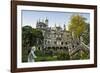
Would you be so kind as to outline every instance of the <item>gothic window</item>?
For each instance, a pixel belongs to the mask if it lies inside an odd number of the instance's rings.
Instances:
[[[63,42],[61,42],[61,45],[63,45]]]
[[[71,46],[74,48],[74,45]]]
[[[65,42],[66,45],[69,43]]]
[[[56,40],[55,42],[54,40],[54,44],[57,44]]]
[[[70,36],[68,33],[67,35],[68,39]]]
[[[77,45],[79,45],[79,42],[77,42]]]
[[[50,41],[48,41],[48,44],[50,44]]]

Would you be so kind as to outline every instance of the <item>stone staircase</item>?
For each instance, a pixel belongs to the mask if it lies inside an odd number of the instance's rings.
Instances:
[[[70,56],[72,56],[77,53],[77,52],[82,51],[89,53],[89,46],[85,45],[82,41],[79,45],[76,45],[78,46],[73,49],[69,51]]]

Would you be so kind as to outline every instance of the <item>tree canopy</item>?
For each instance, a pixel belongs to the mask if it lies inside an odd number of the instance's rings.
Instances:
[[[37,29],[35,29],[30,26],[23,26],[22,29],[22,60],[23,62],[27,62],[28,52],[29,54],[30,49],[32,46],[36,46],[40,44],[42,44],[43,37],[42,33],[43,32]]]
[[[85,18],[78,14],[74,15],[73,16],[72,14],[71,19],[68,26],[68,30],[72,32],[73,33],[75,37],[80,37],[85,30],[86,26],[86,18]]]
[[[39,41],[44,39],[43,38],[42,31],[41,31],[37,29],[35,29],[30,26],[26,26],[22,27],[22,33],[23,45],[29,45],[30,47],[36,45],[37,43],[38,40],[40,44],[41,42]]]

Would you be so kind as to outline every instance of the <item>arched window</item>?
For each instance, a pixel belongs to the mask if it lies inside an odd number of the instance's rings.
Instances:
[[[57,44],[56,40],[55,42],[54,40],[54,44]]]
[[[66,45],[69,43],[65,42]]]
[[[74,45],[71,46],[74,48]]]
[[[63,45],[63,42],[61,42],[61,45]]]
[[[50,41],[48,41],[48,44],[50,44]]]

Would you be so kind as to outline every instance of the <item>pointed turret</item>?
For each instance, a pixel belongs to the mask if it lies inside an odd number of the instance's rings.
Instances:
[[[66,29],[66,27],[64,23],[64,32]]]
[[[47,26],[48,24],[48,20],[46,16],[45,23]]]
[[[38,25],[39,21],[37,20],[36,24],[36,28],[38,28]]]

